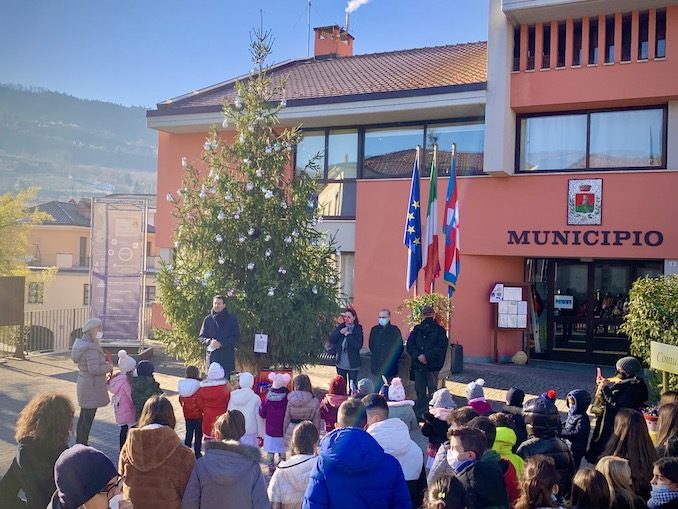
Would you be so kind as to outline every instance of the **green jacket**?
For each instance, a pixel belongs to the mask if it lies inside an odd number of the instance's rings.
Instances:
[[[521,457],[513,453],[512,449],[517,439],[516,433],[512,429],[505,427],[496,427],[496,438],[492,449],[498,453],[503,458],[511,462],[515,468],[518,476],[522,475],[524,461]]]
[[[132,379],[132,385],[131,389],[133,402],[136,414],[136,420],[138,421],[145,402],[153,396],[156,395],[162,394],[162,392],[159,385],[152,376],[137,376]]]

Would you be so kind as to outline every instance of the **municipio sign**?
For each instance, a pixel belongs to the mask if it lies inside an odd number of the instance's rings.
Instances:
[[[651,350],[650,367],[658,370],[676,374],[678,374],[678,346],[670,345],[653,341],[651,343]]]

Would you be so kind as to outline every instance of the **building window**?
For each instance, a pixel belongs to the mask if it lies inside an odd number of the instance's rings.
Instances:
[[[534,171],[564,169],[580,169],[585,168],[586,156],[586,115],[554,115],[550,116],[522,118],[520,122],[520,156],[519,171]]]
[[[656,12],[656,30],[655,53],[655,58],[666,58],[666,9],[658,9]]]
[[[625,168],[665,168],[665,130],[666,108],[655,108],[609,111],[522,117],[520,121],[519,153],[517,159],[517,169],[522,172],[553,170],[577,170],[589,168],[602,169]]]
[[[88,306],[90,302],[90,285],[88,284],[83,284],[83,306]]]
[[[589,168],[660,167],[665,164],[662,150],[664,118],[664,109],[658,109],[618,111],[595,113],[590,113],[590,143]]]
[[[644,11],[639,14],[639,29],[638,52],[638,60],[647,60],[649,56],[649,11]]]
[[[28,287],[27,304],[44,304],[44,283],[34,282],[28,283]]]
[[[541,69],[550,69],[550,59],[551,37],[551,24],[543,24],[543,33],[542,56],[542,60]]]
[[[411,175],[417,145],[424,145],[424,126],[402,127],[370,129],[366,129],[364,147],[365,157],[363,165],[363,178],[378,178],[407,177]]]
[[[426,126],[426,156],[424,174],[429,173],[433,155],[433,145],[438,144],[437,170],[439,175],[449,175],[451,166],[451,144],[456,143],[456,175],[482,175],[484,154],[484,122],[477,123],[451,124],[431,124]]]
[[[526,70],[535,70],[535,47],[536,43],[535,38],[535,26],[531,24],[528,28],[528,32],[527,65]]]
[[[513,71],[520,71],[520,56],[521,46],[520,42],[521,38],[521,34],[520,27],[516,27],[514,30],[514,35],[513,58]]]
[[[614,63],[614,47],[615,25],[615,16],[607,16],[605,20],[605,63]]]
[[[145,302],[147,306],[149,306],[156,302],[156,287],[154,286],[145,286]]]
[[[597,65],[598,61],[598,23],[597,19],[590,18],[589,23],[589,48],[588,61],[589,65]]]
[[[352,252],[347,252],[341,251],[339,255],[334,257],[337,265],[340,280],[338,289],[340,299],[347,304],[352,303],[353,299],[354,268],[355,262],[355,254]]]
[[[328,130],[305,132],[304,137],[297,146],[295,168],[296,174],[305,173],[319,179],[318,205],[322,215],[332,217],[355,217],[355,199],[356,191],[355,180],[357,176],[358,160],[358,129],[346,129],[344,130]]]
[[[80,237],[79,252],[79,267],[88,267],[89,265],[87,253],[87,237]]]
[[[558,30],[557,53],[557,67],[561,68],[565,66],[566,39],[566,23],[558,23]]]
[[[631,38],[632,22],[632,18],[631,14],[626,14],[622,16],[622,35],[621,62],[629,62],[631,59]]]
[[[573,25],[573,39],[572,43],[573,51],[573,59],[572,66],[580,66],[582,61],[582,20],[576,20]]]

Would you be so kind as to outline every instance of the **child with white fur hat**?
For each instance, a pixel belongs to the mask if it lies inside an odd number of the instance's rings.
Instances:
[[[116,423],[120,426],[119,442],[120,448],[124,445],[127,435],[129,427],[135,425],[135,408],[132,399],[132,393],[131,384],[136,363],[135,359],[128,355],[125,350],[118,350],[118,372],[112,375],[108,380],[108,389],[112,395],[112,404],[114,411]]]
[[[392,379],[391,383],[388,387],[388,396],[389,418],[400,418],[408,427],[410,438],[419,445],[423,452],[426,452],[428,445],[428,440],[423,435],[413,408],[416,403],[412,400],[406,399],[406,395],[404,387],[400,378],[396,377]]]
[[[281,459],[285,451],[284,436],[284,420],[287,404],[288,386],[292,377],[286,373],[269,373],[269,379],[272,383],[272,387],[269,391],[259,410],[259,415],[265,419],[264,450],[268,453],[267,460],[270,476],[275,469],[275,454],[278,454],[278,463]]]
[[[240,388],[232,391],[227,410],[238,410],[245,416],[245,434],[240,440],[241,444],[258,447],[258,437],[263,437],[264,433],[264,421],[259,414],[261,403],[260,397],[256,394],[252,388],[254,384],[254,376],[248,372],[242,372],[238,378]]]
[[[485,383],[484,379],[480,378],[467,384],[466,396],[468,401],[468,405],[478,412],[479,415],[484,416],[491,414],[493,412],[492,408],[485,398],[483,388]]]

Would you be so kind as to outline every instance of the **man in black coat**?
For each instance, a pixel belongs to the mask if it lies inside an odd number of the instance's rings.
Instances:
[[[438,379],[438,373],[444,364],[448,346],[448,339],[445,329],[436,323],[434,317],[434,309],[430,306],[425,306],[422,311],[423,321],[413,329],[408,338],[406,349],[411,358],[411,369],[415,384],[417,399],[414,410],[418,419],[423,419],[423,414],[428,408],[428,404],[437,387]]]
[[[230,374],[235,368],[235,346],[239,339],[240,333],[237,318],[226,310],[224,297],[221,295],[214,295],[213,302],[212,312],[204,318],[199,335],[199,338],[203,345],[208,346],[207,350],[209,358],[209,364],[215,362],[221,365],[224,370],[226,379],[230,378]]]
[[[393,377],[397,376],[398,372],[398,361],[403,353],[404,347],[400,329],[396,326],[390,323],[390,311],[386,309],[381,309],[378,316],[379,324],[374,326],[370,331],[369,340],[369,348],[371,352],[371,372],[373,376],[377,381],[375,388],[378,391],[382,384],[381,377],[386,377],[389,383]]]

